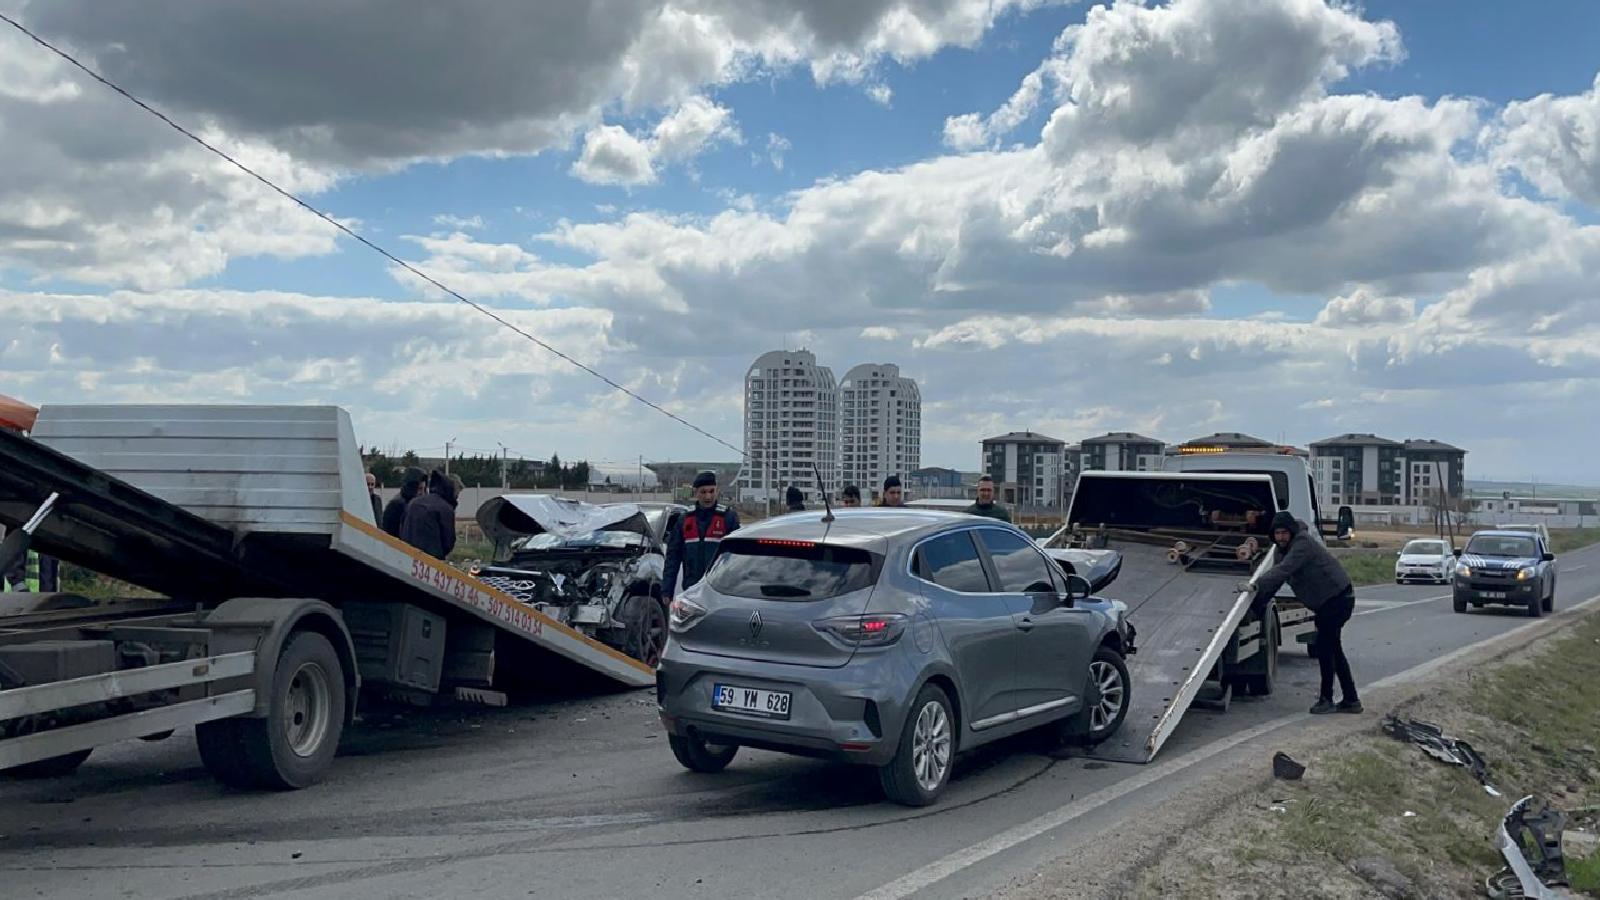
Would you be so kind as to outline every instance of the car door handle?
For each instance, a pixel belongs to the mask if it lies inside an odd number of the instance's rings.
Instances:
[[[1024,616],[1018,621],[1017,626],[1019,629],[1025,632],[1031,631],[1035,627],[1035,622],[1033,618],[1028,616]]]

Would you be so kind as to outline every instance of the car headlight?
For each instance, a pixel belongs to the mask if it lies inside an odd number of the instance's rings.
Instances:
[[[1527,567],[1519,570],[1516,576],[1516,580],[1521,581],[1531,580],[1537,576],[1537,570],[1532,567]]]
[[[1472,575],[1472,571],[1471,567],[1464,565],[1457,565],[1456,572],[1457,576],[1463,578],[1467,578]]]

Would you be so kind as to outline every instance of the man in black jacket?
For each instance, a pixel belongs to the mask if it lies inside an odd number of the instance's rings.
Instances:
[[[977,501],[965,510],[967,514],[990,518],[1009,523],[1012,521],[1009,512],[1000,504],[996,500],[996,486],[992,476],[985,474],[979,480],[977,487]]]
[[[429,476],[427,493],[417,497],[407,507],[401,530],[401,539],[421,551],[441,560],[445,559],[454,547],[456,539],[455,521],[456,489],[451,479],[435,469]]]
[[[1315,715],[1336,712],[1361,713],[1362,709],[1348,661],[1342,648],[1341,630],[1353,613],[1354,595],[1352,583],[1340,564],[1310,532],[1306,523],[1298,521],[1289,512],[1281,511],[1272,519],[1273,537],[1280,559],[1273,568],[1259,577],[1254,586],[1257,604],[1263,607],[1286,582],[1291,587],[1297,600],[1313,611],[1316,630],[1316,645],[1321,677],[1319,698],[1310,711]],[[1339,683],[1343,699],[1336,706],[1332,700],[1335,676]]]
[[[400,538],[402,526],[405,518],[408,505],[423,491],[428,476],[418,467],[409,467],[404,471],[402,485],[399,494],[389,500],[383,511],[380,523],[382,530],[393,537]]]
[[[803,493],[798,487],[791,485],[786,490],[785,501],[787,512],[798,512],[806,510]]]

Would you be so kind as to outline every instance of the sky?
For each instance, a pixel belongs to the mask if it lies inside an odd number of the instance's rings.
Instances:
[[[0,27],[0,391],[33,402],[333,403],[350,410],[361,442],[390,450],[454,447],[620,463],[637,459],[730,460],[742,442],[742,375],[764,350],[807,347],[839,375],[858,362],[893,362],[922,385],[924,465],[976,468],[981,436],[1026,428],[1071,441],[1126,429],[1177,442],[1224,429],[1302,444],[1349,431],[1443,440],[1468,449],[1468,477],[1594,484],[1600,418],[1600,14],[1594,2],[1218,0],[1099,4],[1022,0],[599,0],[578,4],[483,0],[461,9],[424,2],[0,0],[1,10],[260,173],[501,318],[711,434],[715,441],[619,393],[291,205],[1,23]]]

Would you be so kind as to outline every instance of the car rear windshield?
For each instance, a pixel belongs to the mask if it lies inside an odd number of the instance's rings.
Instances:
[[[1402,553],[1408,555],[1441,555],[1445,553],[1445,546],[1442,542],[1432,541],[1412,541],[1403,548]]]
[[[743,540],[729,539],[723,542],[719,553],[706,579],[712,589],[725,595],[780,601],[811,601],[825,599],[864,589],[874,584],[882,565],[882,557],[862,549],[809,542],[762,539]]]
[[[1530,558],[1537,554],[1534,540],[1529,537],[1484,535],[1473,537],[1464,552],[1475,555],[1516,558]]]

